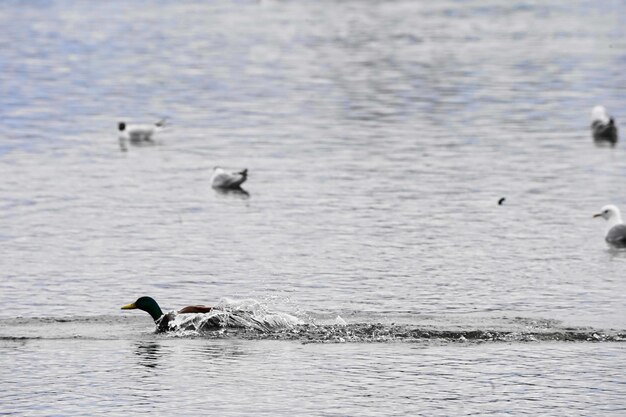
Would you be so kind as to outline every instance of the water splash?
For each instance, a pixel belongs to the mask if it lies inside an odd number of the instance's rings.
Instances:
[[[228,329],[243,329],[266,333],[292,328],[298,325],[304,324],[300,319],[287,313],[270,311],[265,305],[253,299],[239,300],[233,300],[223,297],[211,312],[202,314],[178,314],[174,313],[175,317],[169,324],[171,330],[175,332],[193,332],[200,333]]]

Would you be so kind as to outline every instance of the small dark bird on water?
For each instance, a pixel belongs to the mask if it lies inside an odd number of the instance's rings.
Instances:
[[[503,197],[499,199],[498,204],[499,205],[503,205],[504,201],[505,203],[506,198],[504,197]]]
[[[607,110],[602,106],[597,106],[592,109],[591,118],[591,128],[594,141],[598,144],[607,143],[614,147],[618,140],[618,130],[615,124],[614,118],[609,116]]]

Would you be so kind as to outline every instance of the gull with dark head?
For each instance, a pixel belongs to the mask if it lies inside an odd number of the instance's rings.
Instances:
[[[610,117],[604,106],[596,106],[592,109],[591,118],[591,127],[593,138],[596,143],[607,143],[614,146],[618,140],[618,132],[613,117]]]
[[[134,144],[149,143],[153,141],[154,135],[165,127],[165,119],[163,119],[153,124],[128,124],[122,121],[118,123],[119,137],[120,141],[125,140],[129,141]]]
[[[601,212],[594,215],[593,217],[601,217],[608,221],[607,233],[605,237],[606,242],[611,246],[617,248],[626,248],[626,225],[623,224],[620,211],[615,205],[607,205],[602,207]]]

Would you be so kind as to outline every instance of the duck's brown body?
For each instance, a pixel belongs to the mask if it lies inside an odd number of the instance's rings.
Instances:
[[[192,306],[187,306],[183,308],[178,311],[179,314],[204,313],[207,313],[213,310],[213,307],[209,306],[199,305],[194,305]]]

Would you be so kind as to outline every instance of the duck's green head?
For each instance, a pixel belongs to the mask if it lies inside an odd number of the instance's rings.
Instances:
[[[139,309],[145,311],[150,314],[154,321],[159,319],[163,314],[163,313],[157,302],[151,297],[144,296],[139,298],[133,303],[126,305],[120,308],[125,310],[132,309]]]

